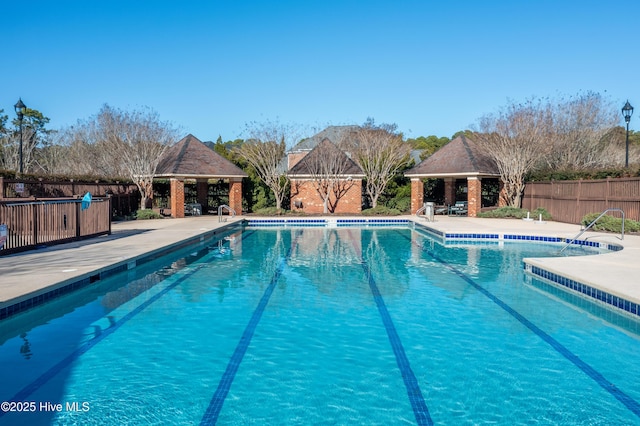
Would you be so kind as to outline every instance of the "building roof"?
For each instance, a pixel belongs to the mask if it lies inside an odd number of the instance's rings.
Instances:
[[[342,151],[327,139],[325,138],[303,158],[291,168],[288,174],[291,176],[310,176],[314,174],[314,163],[324,156],[333,155],[339,155],[337,163],[343,164],[342,170],[336,170],[341,175],[362,178],[363,173],[359,166]]]
[[[243,170],[208,147],[193,135],[189,134],[165,152],[158,166],[155,177],[200,178],[230,178],[245,177],[249,176]]]
[[[343,139],[350,136],[354,137],[360,126],[352,125],[345,125],[343,126],[330,126],[315,135],[301,141],[290,150],[291,152],[302,151],[310,151],[314,148],[321,142],[326,139],[335,144],[339,143]]]
[[[501,176],[494,160],[484,153],[474,142],[463,135],[460,135],[414,167],[403,173],[407,177],[433,178],[456,177],[468,177],[472,176],[485,177],[492,177]]]

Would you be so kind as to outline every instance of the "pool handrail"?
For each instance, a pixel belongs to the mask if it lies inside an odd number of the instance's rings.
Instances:
[[[624,232],[625,218],[625,214],[623,210],[619,208],[609,208],[605,210],[595,219],[584,229],[579,232],[576,236],[571,239],[567,240],[565,246],[561,249],[559,253],[561,253],[570,245],[575,242],[577,238],[578,238],[582,235],[588,230],[603,216],[610,211],[618,211],[622,213],[621,239],[624,240]]]
[[[236,213],[234,209],[227,205],[222,205],[218,207],[218,214],[219,222],[222,222],[222,213],[224,208],[226,208],[232,216],[233,218],[236,214]]]

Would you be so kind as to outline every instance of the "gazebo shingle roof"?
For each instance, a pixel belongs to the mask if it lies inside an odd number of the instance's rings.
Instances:
[[[166,151],[158,166],[155,177],[210,178],[214,178],[247,177],[248,175],[241,169],[228,160],[221,156],[203,143],[193,135],[189,134],[173,146]]]
[[[414,167],[405,172],[404,175],[408,177],[433,177],[431,178],[457,176],[461,177],[476,176],[500,176],[499,171],[494,161],[479,148],[474,142],[462,135],[456,138]]]
[[[363,173],[359,166],[329,140],[325,138],[303,158],[291,168],[288,174],[292,176],[312,175],[312,163],[318,160],[319,156],[327,155],[327,151],[337,151],[339,155],[343,157],[340,161],[345,163],[345,167],[341,172],[342,175],[347,176],[361,176]]]

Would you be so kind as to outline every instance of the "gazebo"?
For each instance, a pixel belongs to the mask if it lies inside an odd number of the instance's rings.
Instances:
[[[456,201],[455,179],[467,179],[467,202],[468,216],[475,217],[482,207],[482,178],[498,178],[501,176],[494,161],[480,150],[476,144],[464,135],[460,135],[414,167],[403,174],[411,179],[411,213],[415,214],[423,205],[424,199],[424,185],[422,179],[429,178],[438,178],[444,180],[445,188],[445,204],[453,205]]]
[[[155,178],[168,178],[170,182],[170,202],[171,216],[177,218],[185,217],[185,200],[184,185],[186,180],[196,180],[197,202],[207,209],[208,181],[212,179],[221,179],[229,181],[229,206],[237,213],[242,213],[242,179],[248,176],[244,171],[211,149],[194,136],[189,134],[165,152],[158,166]]]

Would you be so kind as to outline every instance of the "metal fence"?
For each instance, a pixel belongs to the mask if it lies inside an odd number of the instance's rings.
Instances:
[[[82,209],[82,199],[64,199],[41,201],[0,201],[0,225],[2,229],[0,233],[0,241],[5,240],[3,246],[0,250],[0,255],[8,254],[31,249],[44,245],[58,244],[111,233],[111,200],[109,196],[104,198],[93,198],[88,208]]]
[[[526,185],[523,197],[522,207],[531,210],[541,207],[546,209],[556,221],[579,224],[585,214],[600,213],[609,208],[618,208],[623,210],[627,219],[640,221],[640,178],[622,178],[595,180],[563,181],[531,182]]]

